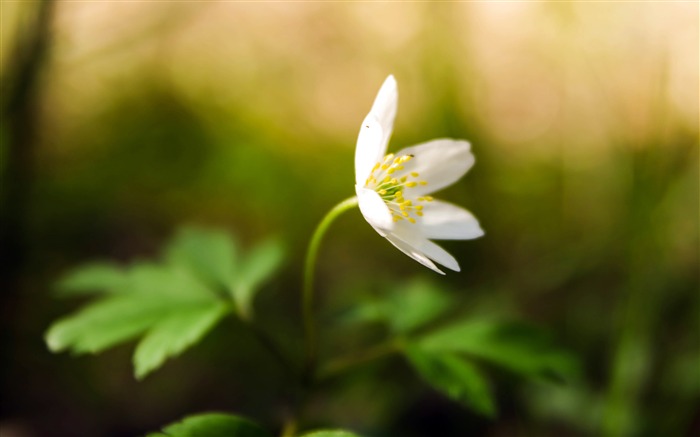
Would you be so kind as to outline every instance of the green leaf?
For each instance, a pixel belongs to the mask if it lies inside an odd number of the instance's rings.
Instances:
[[[187,271],[176,266],[138,263],[121,273],[112,293],[92,302],[79,311],[52,324],[46,335],[47,344],[52,351],[70,350],[75,353],[96,353],[146,334],[136,351],[134,359],[136,378],[141,378],[162,365],[167,358],[177,355],[198,341],[222,316],[228,307],[208,288]],[[98,283],[97,278],[107,278],[107,275],[88,275],[76,282],[81,284]],[[91,272],[100,271],[90,268]]]
[[[229,307],[222,303],[216,302],[211,302],[205,304],[181,309],[168,317],[160,320],[150,329],[137,346],[133,359],[136,377],[140,379],[144,378],[147,374],[161,366],[166,359],[177,355],[200,340],[227,312]]]
[[[385,310],[391,327],[394,332],[405,333],[423,326],[433,320],[447,309],[450,305],[451,299],[431,283],[423,280],[415,280],[400,288],[390,295]]]
[[[207,230],[196,228],[185,228],[180,230],[173,240],[168,246],[165,252],[165,259],[173,265],[181,266],[192,272],[212,287],[229,290],[236,275],[237,248],[232,238],[226,232],[215,230]]]
[[[304,434],[300,437],[360,437],[359,435],[348,431],[340,430],[319,430],[317,431],[313,431],[309,433]]]
[[[140,263],[131,268],[128,274],[129,280],[124,287],[125,291],[134,295],[161,297],[171,300],[186,301],[191,303],[214,300],[218,297],[211,289],[188,271],[176,266],[162,266],[148,263]]]
[[[242,261],[238,269],[238,277],[236,277],[232,291],[234,299],[242,316],[246,317],[250,315],[253,297],[262,283],[266,280],[278,269],[282,262],[284,254],[284,250],[282,244],[277,240],[271,239],[258,245],[252,249]]]
[[[455,355],[448,353],[435,353],[427,352],[414,345],[408,345],[405,349],[405,353],[412,365],[427,383],[451,398],[480,413],[491,417],[495,415],[495,407],[492,395],[487,381],[473,364]]]
[[[201,339],[232,307],[221,291],[238,292],[236,300],[240,308],[249,310],[253,292],[279,265],[282,258],[281,244],[273,240],[256,247],[249,256],[239,261],[240,269],[236,266],[236,247],[232,239],[224,232],[189,228],[179,232],[165,250],[163,263],[140,262],[123,269],[107,264],[94,264],[78,269],[63,280],[60,286],[74,294],[101,291],[111,291],[73,314],[52,324],[46,334],[46,341],[52,351],[70,350],[76,353],[96,353],[121,343],[143,336],[135,351],[133,359],[136,378],[141,379],[159,367],[169,358],[178,355]]]
[[[56,352],[70,348],[77,353],[96,353],[136,337],[161,318],[167,309],[167,303],[160,299],[142,297],[135,299],[127,294],[106,298],[88,306],[70,316],[59,320],[52,325],[47,332],[46,337],[47,344],[52,351]]]
[[[113,264],[105,263],[92,263],[81,267],[73,271],[59,280],[57,284],[58,295],[67,296],[113,291],[123,286],[127,279],[125,271],[121,268]]]
[[[526,325],[485,320],[460,322],[426,335],[420,339],[419,343],[424,350],[438,352],[465,353],[529,377],[553,376],[561,378],[567,378],[577,374],[577,363],[572,355],[554,347],[544,333]]]
[[[372,301],[364,302],[356,306],[342,317],[342,323],[385,322],[394,333],[404,334],[425,326],[442,314],[451,306],[452,298],[429,282],[424,280],[413,280],[394,289],[386,295]]]
[[[220,413],[208,413],[188,417],[179,422],[166,426],[161,433],[149,434],[149,437],[262,437],[273,437],[270,433],[249,420],[237,416]]]

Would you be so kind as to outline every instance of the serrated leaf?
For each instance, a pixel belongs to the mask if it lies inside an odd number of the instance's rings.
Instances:
[[[123,287],[128,280],[126,273],[123,269],[113,264],[105,263],[91,263],[74,270],[59,280],[57,284],[58,294],[62,296],[72,296],[104,292],[115,291]]]
[[[231,292],[236,280],[254,290],[279,264],[281,250],[277,242],[270,242],[257,248],[243,266],[244,275],[236,276],[236,248],[231,238],[223,232],[192,229],[181,230],[165,252],[166,262],[158,264],[150,262],[136,263],[122,271],[110,265],[92,265],[78,270],[64,279],[63,286],[76,292],[101,288],[114,292],[88,304],[81,310],[52,324],[46,335],[47,344],[52,351],[70,350],[76,353],[96,353],[139,336],[144,335],[135,352],[133,360],[137,378],[142,378],[162,365],[166,359],[179,354],[202,338],[231,306],[222,299],[222,288]],[[245,304],[250,305],[251,292]]]
[[[222,231],[216,230],[208,230],[196,228],[186,228],[179,231],[173,240],[168,246],[165,252],[165,258],[170,264],[184,267],[195,274],[212,287],[229,290],[237,274],[236,263],[238,258],[236,245],[230,235]]]
[[[142,333],[163,316],[164,302],[160,299],[147,298],[135,299],[131,296],[120,295],[104,299],[92,304],[77,312],[52,324],[46,335],[46,340],[50,349],[55,352],[70,348],[77,353],[96,353],[108,348],[127,341]]]
[[[128,274],[129,279],[124,288],[129,293],[140,296],[160,296],[165,299],[194,302],[201,301],[211,301],[216,299],[216,294],[188,271],[176,266],[164,266],[147,263],[133,265]]]
[[[424,280],[413,280],[399,286],[377,299],[362,302],[342,316],[341,322],[345,324],[351,324],[371,322],[382,322],[388,325],[392,332],[402,334],[417,330],[431,322],[446,311],[450,307],[452,300],[449,295],[443,292],[431,283]]]
[[[187,271],[169,266],[161,266],[149,263],[138,263],[125,272],[117,288],[119,292],[111,294],[87,305],[81,310],[52,324],[46,335],[47,344],[53,352],[69,349],[75,353],[97,353],[147,333],[138,352],[136,375],[141,378],[161,365],[169,357],[180,353],[200,339],[220,316],[225,306],[210,290]],[[181,329],[175,337],[166,334]]]
[[[476,321],[469,320],[457,323],[424,336],[419,341],[420,346],[426,351],[464,353],[482,359],[529,377],[552,376],[564,378],[574,375],[577,370],[576,361],[570,354],[555,348],[543,333],[531,327],[525,325],[484,320]]]
[[[342,430],[319,430],[317,431],[313,431],[309,433],[304,434],[300,437],[360,437],[359,435],[348,431]]]
[[[432,284],[422,280],[417,280],[411,282],[392,293],[386,305],[386,310],[390,326],[394,332],[405,333],[416,329],[428,323],[444,312],[450,305],[451,299]]]
[[[284,255],[284,250],[282,244],[277,240],[271,239],[254,247],[243,259],[237,270],[238,277],[235,278],[234,285],[232,289],[233,297],[238,307],[239,311],[243,317],[249,316],[251,311],[252,301],[261,284],[271,276],[281,265]]]
[[[177,355],[198,341],[226,314],[228,307],[222,303],[215,302],[181,309],[166,318],[160,319],[147,333],[139,343],[133,357],[134,366],[137,379],[142,379],[149,373],[162,365],[166,359]]]
[[[476,411],[487,416],[492,416],[496,413],[492,394],[487,381],[473,364],[455,355],[448,353],[435,353],[427,352],[413,345],[409,345],[405,349],[406,355],[412,365],[427,383],[451,398]]]
[[[179,422],[166,426],[161,433],[149,434],[149,437],[153,436],[162,437],[273,437],[271,434],[256,424],[246,419],[237,416],[220,413],[209,413],[192,416],[185,418]]]

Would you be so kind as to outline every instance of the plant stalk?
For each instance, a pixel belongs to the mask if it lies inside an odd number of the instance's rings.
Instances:
[[[307,351],[306,358],[306,375],[312,379],[316,364],[318,342],[316,330],[313,303],[314,274],[316,262],[321,241],[331,223],[342,213],[358,205],[358,199],[354,196],[341,202],[331,209],[322,220],[317,227],[312,237],[306,255],[302,291],[302,313]]]

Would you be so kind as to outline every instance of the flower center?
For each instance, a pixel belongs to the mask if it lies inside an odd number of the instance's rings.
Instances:
[[[365,187],[376,191],[381,197],[390,209],[394,223],[404,219],[415,224],[417,218],[423,216],[423,202],[429,202],[434,199],[430,196],[415,197],[408,195],[408,200],[404,196],[404,191],[415,187],[419,185],[424,186],[428,182],[419,179],[419,173],[405,170],[404,164],[413,159],[415,155],[407,155],[396,157],[392,154],[387,154],[382,161],[376,163],[365,183]]]

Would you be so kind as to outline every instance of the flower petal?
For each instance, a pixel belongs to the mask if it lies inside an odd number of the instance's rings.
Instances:
[[[458,206],[445,202],[436,200],[424,203],[423,216],[417,223],[425,237],[432,239],[453,240],[461,240],[474,239],[483,236],[484,232],[480,227],[478,220],[468,211]]]
[[[377,95],[370,111],[364,120],[361,126],[356,146],[355,163],[356,184],[363,185],[370,173],[373,166],[383,158],[386,153],[388,142],[393,130],[393,125],[397,109],[398,96],[397,85],[394,78],[391,74],[384,82]]]
[[[434,192],[455,182],[460,178],[471,168],[475,161],[470,149],[470,143],[462,140],[444,139],[439,139],[406,148],[396,153],[396,156],[413,155],[413,159],[406,163],[404,173],[417,172],[419,180],[426,181],[427,185],[418,185],[410,189],[408,193],[412,196],[418,196]]]
[[[372,190],[356,185],[356,192],[358,199],[359,208],[365,219],[380,235],[384,236],[393,229],[393,220],[389,209],[378,193]]]
[[[455,258],[448,252],[440,246],[429,240],[424,240],[419,248],[426,256],[440,264],[454,271],[460,272],[459,265]]]
[[[432,260],[454,271],[460,271],[460,268],[455,258],[441,247],[429,240],[422,234],[420,229],[414,224],[409,223],[405,221],[400,221],[395,225],[392,236],[401,240]]]
[[[445,273],[435,266],[435,264],[431,261],[422,253],[416,248],[392,234],[386,236],[386,239],[398,249],[407,255],[423,265],[440,274],[444,275]]]

